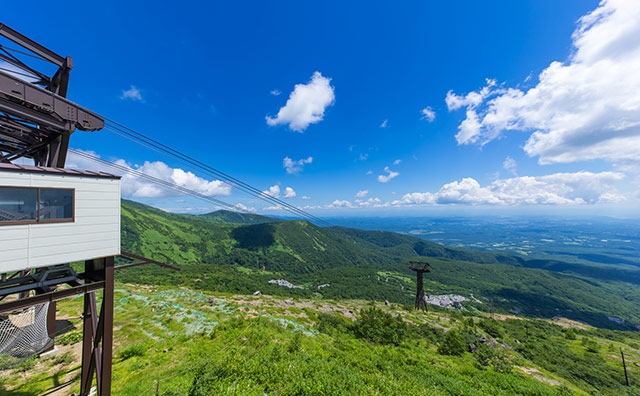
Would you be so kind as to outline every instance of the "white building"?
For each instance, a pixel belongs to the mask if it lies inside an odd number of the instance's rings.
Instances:
[[[81,171],[0,163],[0,274],[4,273],[111,256],[120,255],[120,177],[100,172]]]

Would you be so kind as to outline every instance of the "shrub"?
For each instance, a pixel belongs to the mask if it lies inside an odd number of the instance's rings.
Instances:
[[[443,341],[438,348],[438,352],[443,355],[462,356],[467,349],[463,339],[460,334],[457,330],[451,330],[446,333]]]
[[[568,340],[575,340],[577,339],[575,331],[572,329],[568,329],[565,333],[565,338]]]
[[[120,351],[119,356],[122,360],[125,360],[135,356],[142,356],[144,355],[146,351],[146,347],[144,345],[140,344],[136,344],[127,347]]]
[[[63,365],[67,365],[73,362],[74,359],[72,354],[71,351],[68,351],[63,354],[57,356],[51,359],[51,365],[53,366],[61,364]]]
[[[318,330],[323,333],[332,335],[336,332],[347,332],[352,323],[347,319],[340,315],[333,315],[324,313],[320,313],[318,316]]]
[[[57,340],[58,344],[63,345],[75,344],[76,343],[82,341],[83,336],[81,332],[73,332],[75,333],[70,333],[60,337]]]
[[[372,307],[361,310],[358,318],[352,326],[352,331],[356,337],[365,339],[378,344],[389,344],[398,345],[407,337],[407,326],[402,320],[400,316],[394,316],[378,308]]]
[[[504,330],[499,324],[497,320],[493,319],[482,319],[479,323],[481,328],[482,328],[490,335],[496,338],[500,338],[504,336]]]
[[[498,372],[507,373],[512,371],[512,366],[508,358],[508,355],[502,350],[498,350],[484,344],[479,344],[477,350],[474,355],[476,367],[480,369],[492,369]]]

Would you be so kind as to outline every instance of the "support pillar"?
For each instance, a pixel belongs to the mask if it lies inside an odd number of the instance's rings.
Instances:
[[[82,360],[81,383],[81,396],[85,396],[89,394],[93,382],[94,372],[96,379],[98,396],[111,396],[112,358],[114,303],[114,257],[85,261],[85,279],[87,283],[98,281],[104,281],[103,296],[99,315],[97,310],[95,293],[87,293],[84,297],[84,310]]]

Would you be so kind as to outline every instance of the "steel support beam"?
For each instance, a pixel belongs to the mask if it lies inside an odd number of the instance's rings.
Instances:
[[[105,283],[104,280],[78,286],[37,295],[0,304],[0,313],[10,312],[30,307],[41,303],[58,301],[76,295],[88,293],[104,288]]]

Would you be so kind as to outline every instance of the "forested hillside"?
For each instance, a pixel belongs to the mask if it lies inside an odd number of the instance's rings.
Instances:
[[[122,209],[123,249],[181,267],[180,273],[149,266],[119,272],[122,281],[157,284],[184,285],[201,289],[243,293],[263,292],[276,295],[327,298],[357,298],[381,300],[411,304],[415,290],[414,274],[408,269],[408,260],[426,260],[432,264],[432,272],[426,277],[425,284],[427,294],[457,294],[470,298],[464,305],[466,309],[546,317],[563,316],[608,328],[633,328],[640,320],[634,293],[628,293],[623,297],[609,287],[603,287],[598,279],[554,272],[539,268],[553,263],[530,262],[521,257],[506,254],[454,249],[407,235],[378,231],[369,231],[340,227],[322,228],[304,221],[284,221],[258,216],[215,212],[207,215],[184,215],[167,213],[138,203],[124,200]],[[282,279],[302,288],[287,288],[268,281]],[[609,317],[618,318],[625,322],[612,321]]]

